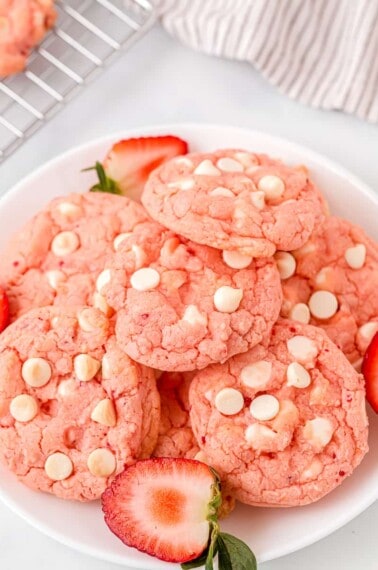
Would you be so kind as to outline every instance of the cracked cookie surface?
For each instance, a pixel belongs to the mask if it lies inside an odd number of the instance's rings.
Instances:
[[[6,290],[9,299],[11,321],[32,308],[50,305],[93,305],[106,312],[110,311],[102,297],[95,289],[96,280],[102,270],[107,259],[122,240],[125,233],[131,232],[136,225],[149,217],[140,205],[124,197],[101,193],[72,194],[53,200],[35,216],[13,237],[0,257],[0,285]]]
[[[121,350],[115,339],[112,324],[100,310],[87,307],[70,308],[49,307],[31,310],[6,329],[0,339],[0,457],[22,482],[35,489],[52,493],[61,498],[86,501],[99,498],[113,476],[140,458],[149,457],[156,444],[160,411],[160,401],[152,371],[134,362]]]
[[[294,251],[286,255],[291,257],[292,269],[290,277],[282,280],[282,285],[284,298],[281,312],[282,316],[309,322],[324,329],[333,342],[341,349],[353,365],[360,369],[362,358],[378,327],[378,247],[360,227],[340,218],[330,216],[301,249]],[[286,264],[290,263],[287,257]]]
[[[249,260],[242,270],[233,269],[224,262],[221,251],[191,242],[178,236],[155,222],[147,222],[138,226],[130,237],[125,239],[107,267],[107,280],[101,291],[110,306],[117,310],[116,336],[119,343],[131,358],[159,370],[186,371],[203,368],[210,363],[224,361],[234,354],[245,351],[269,336],[273,324],[278,317],[282,296],[279,275],[273,259],[263,259]]]
[[[238,150],[227,149],[209,153],[194,153],[168,161],[151,174],[142,196],[142,202],[151,216],[167,227],[193,241],[224,250],[236,250],[247,256],[266,257],[273,255],[276,250],[290,250],[298,248],[306,242],[316,225],[324,219],[325,202],[319,191],[311,181],[303,167],[290,167],[265,155]]]
[[[332,343],[321,329],[287,320],[281,320],[274,326],[269,346],[258,345],[248,352],[232,358],[223,365],[214,365],[196,374],[190,387],[191,423],[198,443],[238,500],[248,504],[266,506],[295,506],[307,504],[318,500],[342,482],[358,465],[367,451],[367,421],[363,378],[353,368],[339,349]]]

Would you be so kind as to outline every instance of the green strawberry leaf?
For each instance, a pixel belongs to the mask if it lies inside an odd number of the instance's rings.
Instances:
[[[105,192],[113,194],[121,194],[121,190],[119,188],[117,182],[107,176],[103,166],[100,162],[96,161],[95,166],[84,169],[83,168],[83,172],[92,171],[90,170],[95,170],[97,174],[99,182],[93,186],[90,190],[92,192]]]
[[[232,570],[232,564],[229,552],[228,551],[224,541],[222,537],[222,532],[218,537],[217,543],[218,549],[218,564],[219,570]]]
[[[218,538],[219,560],[219,570],[257,570],[257,564],[255,556],[248,546],[242,541],[227,533],[220,533]],[[222,561],[226,565],[222,566]]]

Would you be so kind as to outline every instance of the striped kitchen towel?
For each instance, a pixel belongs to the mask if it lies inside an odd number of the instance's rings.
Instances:
[[[282,92],[294,99],[317,108],[341,110],[372,122],[378,122],[378,0],[155,0],[163,26],[173,35],[189,46],[207,53],[228,58],[248,61]]]

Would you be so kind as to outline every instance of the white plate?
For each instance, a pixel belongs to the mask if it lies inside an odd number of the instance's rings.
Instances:
[[[192,151],[209,151],[222,147],[239,147],[269,153],[293,164],[304,163],[310,168],[311,174],[328,199],[333,212],[362,225],[371,236],[377,239],[378,196],[352,175],[330,161],[304,148],[266,134],[224,126],[184,125],[158,126],[119,133],[78,147],[53,160],[22,181],[0,201],[0,248],[4,245],[10,235],[44,204],[54,197],[73,191],[84,191],[94,181],[93,173],[79,173],[82,169],[91,165],[97,160],[101,160],[111,143],[123,137],[151,134],[176,134],[187,140]],[[315,504],[306,507],[287,509],[259,509],[240,505],[224,523],[224,529],[239,536],[251,546],[260,561],[274,559],[302,548],[328,535],[358,515],[378,498],[378,416],[371,415],[370,452],[353,475],[331,494]],[[0,466],[0,497],[8,506],[31,524],[51,537],[80,551],[111,562],[133,567],[147,569],[167,568],[167,564],[126,547],[110,533],[104,523],[99,503],[83,504],[59,500],[51,496],[34,492],[23,486],[4,468]]]

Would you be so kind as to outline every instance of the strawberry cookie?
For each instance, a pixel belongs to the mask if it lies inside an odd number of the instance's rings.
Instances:
[[[110,310],[104,299],[95,289],[96,280],[103,268],[106,260],[120,244],[125,236],[139,223],[147,219],[147,215],[140,205],[124,197],[101,193],[88,193],[84,194],[72,194],[52,201],[14,236],[7,248],[0,257],[0,285],[5,289],[9,299],[11,321],[35,306],[92,304],[106,313]]]
[[[86,501],[99,498],[114,475],[140,458],[148,457],[155,447],[160,413],[160,403],[152,371],[134,362],[124,353],[115,340],[111,323],[101,311],[90,307],[72,308],[47,307],[30,311],[7,328],[0,337],[0,457],[22,482],[34,489],[52,493],[61,498]]]
[[[293,168],[267,156],[244,151],[230,150],[220,150],[213,153],[196,153],[170,160],[152,173],[145,187],[142,202],[152,217],[167,227],[193,241],[224,250],[237,251],[244,256],[265,257],[273,255],[276,250],[290,250],[298,248],[307,241],[315,226],[323,220],[324,200],[303,167]]]
[[[177,371],[188,371],[202,368],[214,362],[223,362],[233,355],[244,351],[268,337],[280,310],[281,292],[279,274],[272,259],[247,259],[234,252],[224,257],[221,251],[191,242],[174,234],[155,222],[148,222],[138,226],[131,236],[125,239],[113,257],[110,265],[104,271],[100,293],[105,296],[109,305],[118,311],[116,329],[118,342],[130,357],[144,364],[160,370]]]
[[[266,506],[299,506],[318,500],[342,482],[361,461],[368,449],[367,438],[368,432],[363,379],[353,368],[342,353],[321,329],[288,320],[281,320],[274,326],[269,346],[258,345],[246,353],[236,356],[223,365],[214,365],[197,374],[191,383],[190,396],[192,427],[200,446],[239,500],[248,504]]]
[[[156,457],[183,457],[203,460],[203,454],[199,449],[190,425],[189,410],[189,389],[191,381],[193,377],[193,372],[183,373],[165,372],[158,380],[157,385],[161,400],[161,412],[159,428],[159,435],[156,447],[153,454]],[[199,452],[200,456],[196,457]]]
[[[329,217],[302,248],[292,252],[280,252],[275,255],[281,276],[284,298],[281,315],[292,319],[322,327],[331,339],[346,355],[351,362],[359,369],[362,361],[362,357],[378,328],[378,246],[365,233],[361,228],[348,221],[335,217]]]
[[[56,19],[56,13],[53,0],[0,0],[0,77],[5,76],[22,71],[25,66],[27,58],[31,49],[41,41],[49,29],[53,27]]]

